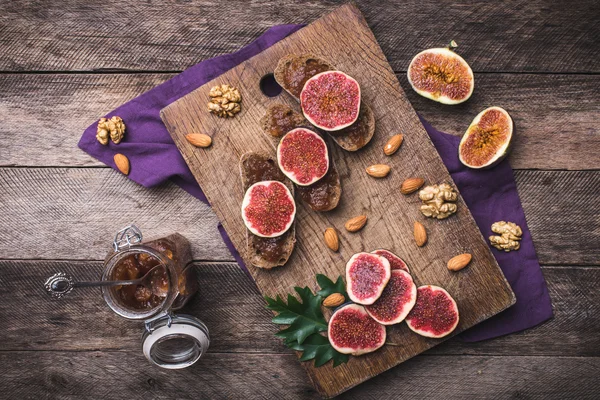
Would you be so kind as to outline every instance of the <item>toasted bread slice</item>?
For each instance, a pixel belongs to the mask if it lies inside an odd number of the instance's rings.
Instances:
[[[341,181],[330,151],[330,160],[329,169],[327,173],[323,178],[311,185],[307,186],[298,186],[296,189],[303,201],[309,205],[314,211],[329,211],[335,208],[338,204],[341,197]],[[280,138],[288,132],[296,128],[305,127],[313,131],[317,131],[300,113],[295,111],[290,107],[283,104],[275,103],[268,108],[265,114],[261,119],[261,125],[264,133],[271,138],[274,148],[278,145]]]
[[[299,99],[302,90],[307,80],[316,75],[322,72],[336,70],[334,66],[325,60],[313,55],[309,54],[298,55],[294,54],[290,54],[280,59],[274,72],[274,77],[278,84],[284,88],[289,93],[297,99]]]
[[[286,91],[299,100],[300,94],[307,80],[319,73],[336,69],[331,63],[314,55],[308,54],[299,55],[291,54],[280,59],[274,72],[274,76],[276,80]],[[339,146],[348,151],[356,151],[368,144],[375,132],[375,121],[374,114],[370,106],[361,101],[361,107],[357,121],[353,125],[338,131],[327,132]]]
[[[257,236],[247,230],[247,243],[246,252],[251,264],[259,268],[270,269],[275,267],[282,266],[287,262],[293,251],[296,242],[295,233],[295,221],[288,231],[279,237],[271,238],[265,238]],[[270,180],[276,180],[285,184],[294,195],[294,185],[283,175],[274,159],[266,154],[255,152],[249,152],[241,156],[240,163],[240,173],[242,182],[242,186],[244,193],[253,184],[261,181]]]

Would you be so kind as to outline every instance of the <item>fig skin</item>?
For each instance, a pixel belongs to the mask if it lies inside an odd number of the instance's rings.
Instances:
[[[386,338],[386,328],[370,317],[363,306],[351,303],[340,307],[334,313],[329,321],[328,328],[328,338],[332,346],[337,351],[344,354],[350,354],[356,356],[373,352],[377,350],[385,344]],[[343,334],[344,337],[335,337]],[[353,330],[352,328],[363,328]],[[343,318],[348,319],[343,322]],[[358,326],[362,322],[363,326]]]
[[[391,276],[391,269],[389,261],[384,257],[376,254],[366,253],[357,253],[352,256],[346,265],[346,273],[347,291],[348,295],[353,302],[364,305],[371,305],[380,297]],[[370,288],[373,293],[369,296],[358,297],[357,292],[357,287],[362,286],[358,283],[361,279],[365,279],[370,284],[376,285],[374,289]],[[369,268],[369,262],[377,262],[383,270],[383,276],[379,273],[373,274],[373,270]],[[356,264],[363,264],[360,270],[360,276],[357,275],[357,271],[352,272],[353,268],[356,268]],[[373,282],[373,279],[379,279],[379,282]]]
[[[514,123],[508,112],[501,107],[493,106],[481,111],[473,120],[465,132],[459,144],[458,152],[460,162],[468,168],[477,169],[489,169],[499,164],[507,156],[510,151],[514,134]],[[469,163],[465,158],[465,152],[469,151],[467,140],[474,134],[471,130],[475,128],[480,123],[483,116],[489,112],[499,112],[505,116],[508,125],[504,128],[508,130],[508,138],[504,140],[496,145],[497,148],[493,156],[487,161],[480,165],[476,165],[473,163]]]
[[[285,134],[281,140],[277,148],[277,161],[280,169],[291,181],[300,186],[309,186],[317,182],[326,175],[330,165],[329,155],[329,151],[323,138],[315,132],[307,128],[296,128]],[[313,176],[308,182],[301,182],[297,176],[295,171],[286,169],[284,166],[284,143],[290,140],[294,135],[303,133],[303,132],[313,136],[319,143],[322,147],[323,151],[323,160],[325,160],[325,168],[323,173],[319,176]],[[304,158],[308,155],[305,151],[301,161],[305,162]],[[312,151],[312,155],[314,156],[316,152]],[[306,149],[308,153],[312,149]],[[296,163],[294,167],[298,166]],[[304,145],[306,145],[305,141]]]
[[[397,269],[401,269],[405,271],[410,274],[410,270],[408,266],[404,260],[395,254],[388,250],[384,249],[378,249],[371,252],[372,254],[376,254],[382,256],[387,259],[390,263],[391,270]]]
[[[417,288],[417,300],[413,308],[406,317],[405,321],[410,329],[414,332],[422,336],[432,338],[442,338],[452,333],[456,328],[460,319],[459,311],[456,302],[446,290],[440,287],[432,285],[425,285]],[[436,322],[431,319],[432,314],[437,314],[433,318],[440,318],[439,311],[434,308],[440,304],[436,302],[428,308],[424,309],[422,303],[425,296],[424,291],[429,291],[436,296],[441,292],[449,301],[449,305],[453,308],[449,311],[451,312],[456,314],[456,319],[450,327],[440,333],[436,333],[429,329],[422,329],[415,325],[413,320],[418,319],[424,319],[431,324]],[[448,311],[449,310],[442,310],[442,312]]]
[[[474,75],[468,63],[459,55],[454,52],[452,48],[456,47],[454,42],[451,42],[451,48],[432,48],[423,51],[414,56],[408,68],[407,74],[408,80],[414,90],[420,95],[443,104],[454,105],[467,101],[472,95],[474,88]],[[421,87],[428,82],[417,82],[412,78],[412,73],[416,74],[420,67],[421,58],[428,57],[440,58],[447,62],[457,62],[456,68],[461,68],[463,71],[454,71],[462,81],[470,86],[465,93],[460,93],[460,97],[452,97],[440,93],[440,89],[435,91],[433,87],[428,89]],[[439,83],[439,86],[445,88],[451,88],[453,83]],[[445,66],[433,63],[433,67],[443,71]]]
[[[357,120],[359,115],[361,100],[361,91],[360,86],[355,79],[341,71],[325,71],[314,76],[307,80],[300,94],[300,99],[302,111],[306,119],[313,125],[321,130],[333,132],[334,131],[338,131],[353,125]],[[348,81],[356,85],[357,95],[355,115],[353,120],[341,123],[338,120],[336,125],[332,127],[329,127],[319,123],[307,112],[306,108],[307,106],[304,99],[308,92],[307,88],[315,82],[321,79],[325,79],[326,75],[341,75]]]
[[[372,305],[364,307],[370,316],[378,322],[384,325],[393,325],[402,322],[415,305],[417,297],[417,288],[412,278],[409,273],[402,269],[392,270],[390,280],[384,289],[379,299]],[[406,291],[400,292],[403,288]]]
[[[289,189],[282,182],[276,181],[262,181],[256,183],[249,187],[245,194],[242,204],[241,211],[243,220],[246,226],[250,231],[253,234],[260,237],[271,238],[280,236],[287,232],[293,224],[296,212],[296,207],[294,198]],[[271,234],[265,234],[259,231],[252,223],[246,215],[247,208],[251,203],[251,197],[250,195],[255,187],[263,186],[267,187],[273,185],[277,185],[284,189],[288,199],[293,206],[289,219],[284,228]]]

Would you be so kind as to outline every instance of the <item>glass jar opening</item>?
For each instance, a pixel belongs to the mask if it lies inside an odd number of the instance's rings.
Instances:
[[[114,253],[107,259],[101,280],[133,280],[142,278],[150,271],[152,271],[143,284],[118,286],[114,287],[102,287],[102,294],[109,307],[118,314],[129,319],[144,319],[157,314],[170,308],[175,298],[171,282],[176,281],[177,276],[171,261],[160,252],[142,245],[137,245],[125,250]]]

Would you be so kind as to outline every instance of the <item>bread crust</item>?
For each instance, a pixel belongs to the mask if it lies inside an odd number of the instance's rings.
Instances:
[[[275,238],[262,238],[257,236],[246,230],[247,239],[246,252],[246,258],[251,264],[258,268],[269,269],[285,265],[289,259],[295,246],[296,239],[295,226],[296,222],[294,222],[288,231],[279,237]],[[260,180],[253,179],[249,174],[248,164],[252,159],[259,160],[270,160],[277,172],[270,180],[278,180],[285,184],[294,196],[294,185],[279,170],[276,162],[272,157],[265,153],[259,152],[249,152],[242,155],[239,163],[243,194],[252,185]],[[260,244],[269,241],[276,244],[282,249],[280,257],[276,260],[269,260],[262,255],[259,248]]]
[[[302,187],[298,186],[296,190],[304,202],[310,206],[314,211],[330,211],[337,207],[340,200],[342,191],[340,178],[332,156],[331,151],[329,151],[329,169],[326,175],[321,179],[311,185]],[[276,148],[281,138],[272,133],[276,132],[278,135],[281,131],[281,136],[293,129],[303,127],[316,132],[319,131],[314,127],[298,112],[286,105],[278,103],[274,103],[269,106],[265,114],[261,119],[261,126],[264,132],[272,141]],[[283,132],[280,125],[273,127],[272,121],[280,117],[285,114],[287,124],[283,124],[285,132]],[[274,113],[277,113],[274,118]]]
[[[331,63],[313,54],[289,54],[280,59],[274,72],[275,79],[281,87],[298,100],[302,89],[307,80],[318,73],[337,69]],[[357,121],[352,125],[338,131],[326,132],[338,145],[345,150],[353,152],[358,150],[367,145],[372,138],[375,132],[375,120],[373,111],[363,99]]]

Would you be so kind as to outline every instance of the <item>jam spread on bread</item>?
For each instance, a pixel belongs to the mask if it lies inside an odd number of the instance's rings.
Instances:
[[[258,182],[272,180],[283,182],[285,181],[285,177],[273,159],[266,159],[257,155],[246,158],[243,165],[247,180],[246,184],[250,186]],[[278,261],[283,255],[285,251],[284,246],[291,232],[289,231],[280,236],[272,238],[266,238],[253,235],[252,244],[256,253],[266,260],[274,262]]]

